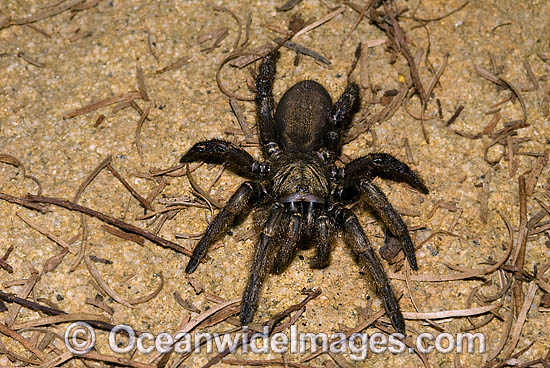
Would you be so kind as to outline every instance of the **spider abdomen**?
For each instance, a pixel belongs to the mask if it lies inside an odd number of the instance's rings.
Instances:
[[[327,122],[327,117],[332,106],[332,102],[330,96],[323,86],[314,81],[309,80],[305,80],[296,84],[285,92],[277,106],[275,117],[275,129],[278,135],[279,140],[285,151],[304,152],[311,152],[316,151],[325,146],[325,137]]]

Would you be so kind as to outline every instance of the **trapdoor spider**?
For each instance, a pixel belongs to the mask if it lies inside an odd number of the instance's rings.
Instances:
[[[274,101],[272,92],[277,54],[273,52],[263,58],[256,81],[256,103],[260,143],[265,161],[259,162],[244,150],[226,141],[214,139],[197,143],[180,159],[182,163],[201,161],[209,163],[224,163],[235,172],[251,180],[243,183],[209,224],[204,235],[196,246],[186,268],[187,273],[193,273],[210,246],[224,235],[236,218],[255,208],[265,213],[248,280],[242,299],[240,321],[244,326],[250,323],[257,308],[259,293],[267,272],[280,273],[289,264],[299,247],[314,246],[317,252],[310,262],[311,268],[322,268],[328,265],[332,241],[337,230],[342,232],[346,243],[351,249],[360,264],[370,270],[392,324],[396,330],[404,333],[405,327],[404,319],[385,272],[355,214],[345,206],[363,197],[394,237],[398,239],[412,269],[417,270],[415,250],[406,225],[383,193],[372,181],[377,176],[403,181],[427,195],[428,190],[419,177],[405,164],[387,153],[370,153],[341,167],[334,165],[341,151],[344,130],[348,127],[352,113],[359,100],[359,89],[355,83],[350,83],[334,106],[328,93],[322,85],[310,80],[301,81],[285,92],[273,115]]]

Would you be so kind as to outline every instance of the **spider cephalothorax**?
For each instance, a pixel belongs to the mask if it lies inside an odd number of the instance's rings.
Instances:
[[[400,332],[404,332],[404,319],[381,263],[371,246],[355,214],[344,206],[363,197],[393,236],[398,239],[412,269],[417,269],[414,247],[405,224],[381,190],[370,181],[379,176],[406,182],[426,194],[428,190],[419,177],[405,164],[386,153],[371,153],[340,167],[334,165],[341,149],[344,130],[348,127],[352,113],[359,99],[357,84],[350,83],[334,106],[325,88],[316,82],[307,80],[297,83],[282,96],[274,115],[272,90],[275,73],[276,53],[272,52],[263,59],[256,81],[256,102],[258,117],[259,138],[265,161],[257,161],[244,150],[226,141],[210,140],[197,143],[181,158],[181,162],[203,161],[210,163],[224,163],[241,175],[250,179],[242,184],[208,226],[204,235],[195,248],[186,269],[187,273],[193,273],[210,246],[225,234],[236,218],[254,208],[263,213],[258,242],[255,250],[248,282],[243,294],[240,317],[242,324],[247,326],[256,310],[261,286],[267,272],[281,273],[292,259],[297,248],[314,245],[317,254],[310,261],[311,268],[322,268],[328,265],[332,240],[337,230],[343,233],[345,241],[361,264],[370,270],[393,326]]]

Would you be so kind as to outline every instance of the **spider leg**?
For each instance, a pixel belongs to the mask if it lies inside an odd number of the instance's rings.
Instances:
[[[356,83],[350,83],[347,87],[339,99],[333,106],[328,117],[328,123],[326,135],[326,146],[329,154],[333,155],[334,160],[338,156],[341,146],[343,132],[349,122],[352,113],[359,99],[359,89]]]
[[[295,253],[300,236],[302,221],[302,215],[298,211],[290,209],[290,219],[288,225],[288,235],[283,238],[280,242],[280,248],[278,249],[273,262],[271,271],[274,273],[281,273],[288,265],[292,259]]]
[[[332,228],[329,217],[325,213],[317,218],[316,223],[317,236],[316,237],[316,253],[314,257],[310,260],[310,268],[322,268],[326,267],[329,263],[329,258],[330,254],[332,237],[333,235],[331,230]]]
[[[242,184],[234,194],[233,194],[224,207],[213,219],[208,226],[204,235],[194,249],[189,261],[184,272],[189,273],[194,272],[202,258],[206,255],[208,249],[214,242],[222,237],[233,222],[236,216],[250,209],[251,205],[258,199],[260,191],[257,184],[249,181]]]
[[[405,332],[405,326],[404,319],[386,274],[379,259],[376,255],[357,218],[351,210],[345,208],[337,207],[333,209],[336,218],[341,224],[343,228],[345,242],[351,249],[358,259],[361,265],[367,266],[371,273],[378,289],[382,296],[385,309],[390,319],[392,324],[397,331],[403,333]]]
[[[269,157],[279,152],[277,133],[275,128],[274,113],[274,101],[272,89],[276,70],[276,63],[277,53],[273,52],[265,56],[260,66],[258,75],[256,79],[256,107],[258,118],[258,125],[260,142],[265,156]]]
[[[232,170],[245,177],[252,178],[257,177],[258,174],[265,175],[269,169],[265,163],[261,163],[257,161],[246,151],[226,141],[215,139],[196,143],[188,152],[181,157],[180,163],[184,163],[198,161],[202,161],[208,163],[216,163],[218,164],[227,163]]]
[[[259,237],[258,243],[255,249],[252,266],[247,285],[244,291],[242,299],[240,316],[241,324],[244,326],[250,323],[257,307],[259,294],[263,282],[269,266],[269,260],[270,248],[273,244],[273,239],[275,238],[280,227],[281,219],[286,210],[282,204],[278,203],[274,203],[271,207],[269,216]]]
[[[400,241],[404,253],[407,258],[412,269],[417,270],[418,268],[415,253],[415,248],[410,237],[407,227],[401,217],[389,202],[384,193],[376,186],[367,180],[361,182],[360,187],[361,191],[365,194],[365,198],[369,206],[373,208],[378,216],[380,217],[385,225]]]
[[[397,159],[391,155],[384,153],[372,153],[354,160],[345,166],[344,182],[346,186],[357,184],[362,179],[366,179],[371,180],[378,176],[408,183],[410,185],[426,195],[429,191],[419,176],[412,171],[409,166]]]

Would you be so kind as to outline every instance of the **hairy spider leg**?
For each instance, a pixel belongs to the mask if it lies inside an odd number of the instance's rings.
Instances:
[[[276,63],[277,53],[271,53],[265,56],[260,66],[258,75],[256,81],[256,106],[258,121],[259,140],[265,157],[268,158],[280,152],[274,118],[274,100],[272,91],[276,68]]]
[[[241,324],[244,326],[250,323],[257,308],[259,293],[269,267],[269,256],[276,236],[280,227],[281,220],[286,211],[284,205],[276,202],[271,207],[269,216],[259,237],[258,243],[255,249],[250,273],[247,285],[243,293],[240,316]]]
[[[330,156],[330,160],[333,161],[339,156],[342,144],[343,132],[349,124],[351,115],[359,100],[359,89],[356,83],[350,83],[346,88],[338,100],[331,109],[328,118],[328,123],[325,146]]]
[[[314,257],[310,260],[310,267],[319,269],[325,267],[329,264],[329,260],[333,235],[331,223],[330,218],[325,214],[321,214],[316,220],[316,229],[317,233],[316,238],[316,253]]]
[[[344,185],[349,186],[357,184],[363,179],[371,180],[377,177],[387,178],[392,180],[405,182],[417,189],[424,194],[428,194],[428,189],[418,175],[413,172],[407,165],[391,155],[386,153],[372,153],[354,160],[346,165],[344,169]]]
[[[188,152],[181,157],[180,163],[185,163],[198,161],[202,161],[208,163],[227,164],[231,170],[249,179],[257,178],[258,174],[263,175],[267,174],[268,170],[267,164],[256,161],[249,153],[229,142],[217,139],[213,139],[196,143]]]
[[[349,201],[357,200],[360,194],[364,193],[368,204],[373,208],[376,213],[381,219],[385,225],[399,241],[412,269],[417,270],[418,268],[415,253],[415,249],[405,223],[389,202],[383,192],[370,181],[378,176],[408,183],[410,185],[423,193],[427,194],[428,190],[418,175],[417,175],[404,163],[389,154],[383,153],[372,153],[355,160],[347,164],[344,168],[343,188],[337,193],[337,197]]]
[[[384,224],[399,240],[405,255],[408,260],[410,265],[413,270],[418,270],[417,262],[415,254],[415,249],[406,225],[400,216],[390,203],[384,193],[376,186],[367,180],[363,180],[359,186],[361,190],[365,195],[364,197],[367,203],[376,213],[381,219]]]
[[[195,271],[199,263],[206,254],[210,246],[217,240],[221,238],[232,224],[236,216],[251,209],[254,203],[258,201],[261,191],[259,187],[255,182],[249,181],[243,183],[231,197],[223,208],[214,218],[208,226],[204,235],[194,249],[185,270],[186,273],[191,273]]]
[[[287,236],[282,237],[279,243],[279,247],[276,252],[271,269],[271,273],[282,273],[294,257],[300,238],[302,223],[302,215],[291,203],[290,210],[289,208],[290,217],[287,230],[288,230]]]
[[[390,319],[393,326],[398,332],[405,333],[405,324],[403,316],[388,279],[380,261],[376,255],[357,218],[351,210],[338,206],[334,206],[331,211],[335,213],[335,218],[339,221],[343,229],[345,243],[349,246],[361,265],[367,267],[372,275],[383,301],[385,309]]]

